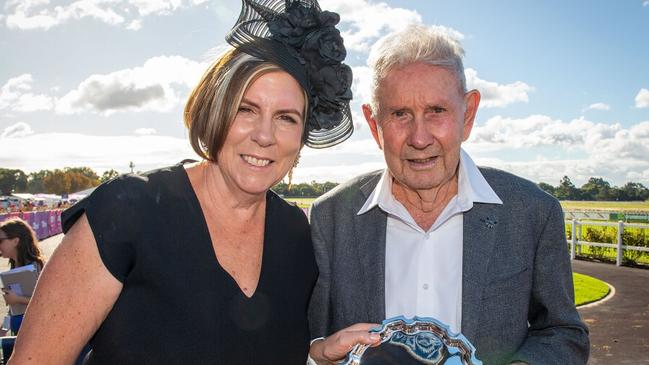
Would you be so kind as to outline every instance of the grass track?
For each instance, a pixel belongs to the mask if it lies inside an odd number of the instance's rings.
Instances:
[[[649,211],[649,201],[641,202],[626,202],[604,201],[561,201],[561,204],[564,209],[578,210],[576,209],[595,210],[600,210],[617,211],[621,212],[626,211]]]
[[[577,273],[573,273],[573,280],[575,291],[575,303],[577,306],[594,302],[603,298],[608,294],[610,289],[606,283],[598,279],[585,275]]]

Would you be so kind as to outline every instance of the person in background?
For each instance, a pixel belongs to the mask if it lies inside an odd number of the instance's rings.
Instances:
[[[313,342],[310,357],[320,364],[340,360],[354,343],[356,334],[352,331],[332,333],[357,322],[378,322],[397,315],[433,317],[448,325],[453,333],[462,332],[476,348],[476,356],[486,364],[586,364],[589,351],[588,331],[575,308],[571,268],[566,243],[562,208],[558,201],[531,182],[498,169],[477,167],[461,146],[471,133],[480,99],[478,90],[467,90],[462,59],[463,51],[459,43],[442,32],[420,25],[413,25],[387,36],[373,48],[369,63],[372,70],[372,100],[362,108],[375,142],[384,154],[387,168],[360,176],[322,196],[312,206],[310,223],[320,275],[314,291],[310,314],[313,338],[329,336]]]
[[[92,349],[85,362],[92,364],[305,364],[309,347],[308,303],[318,274],[307,219],[301,210],[270,191],[295,165],[302,146],[323,148],[335,145],[351,135],[353,128],[349,107],[352,76],[350,67],[342,63],[346,52],[337,28],[338,14],[320,10],[317,1],[245,0],[239,20],[225,39],[233,46],[209,68],[189,97],[184,116],[191,144],[203,161],[187,165],[180,164],[139,175],[124,175],[101,185],[90,195],[63,213],[62,221],[66,235],[42,274],[9,364],[70,364],[89,338]]]
[[[11,218],[0,223],[0,256],[9,260],[10,269],[16,268],[28,265],[34,265],[37,272],[41,271],[45,263],[45,259],[41,252],[36,234],[27,222],[19,218]],[[2,288],[4,300],[7,305],[19,304],[23,304],[27,305],[30,301],[30,297],[22,296],[17,294],[8,288]],[[23,314],[11,316],[10,323],[10,327],[12,334],[17,334],[23,319]]]
[[[0,223],[0,256],[9,260],[9,265],[10,269],[21,267],[28,265],[33,265],[38,273],[41,271],[45,263],[45,259],[41,252],[36,234],[29,224],[25,221],[19,218],[10,218]],[[17,335],[25,314],[17,314],[15,315],[7,315],[6,319],[3,323],[1,336],[10,335]],[[9,288],[3,288],[3,297],[5,302],[8,306],[18,304],[28,305],[30,301],[30,297],[19,295]],[[11,354],[14,345],[15,337],[10,336],[8,337],[0,337],[0,345],[2,348],[2,356],[3,362],[7,360]]]

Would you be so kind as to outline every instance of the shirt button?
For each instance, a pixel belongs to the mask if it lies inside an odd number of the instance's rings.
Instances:
[[[422,288],[425,290],[427,290],[429,286],[427,285],[429,284],[423,284]]]
[[[425,239],[428,240],[430,239],[430,233],[426,233],[425,235]]]

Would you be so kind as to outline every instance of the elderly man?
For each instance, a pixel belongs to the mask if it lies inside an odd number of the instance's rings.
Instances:
[[[542,191],[533,183],[500,170],[477,167],[460,145],[469,138],[480,100],[478,90],[466,91],[461,46],[452,38],[423,26],[412,26],[385,38],[373,51],[370,60],[373,73],[373,96],[370,104],[362,108],[375,141],[384,153],[387,169],[360,176],[340,186],[314,203],[311,212],[312,233],[320,274],[309,311],[313,337],[326,336],[359,322],[378,322],[397,315],[433,317],[449,325],[452,331],[461,332],[475,345],[477,357],[485,364],[586,364],[589,348],[588,333],[574,306],[572,278],[565,237],[562,210],[557,200]],[[367,327],[353,327],[312,345],[311,356],[317,362],[337,359],[352,338],[344,333],[364,332]],[[363,337],[365,343],[374,341]]]

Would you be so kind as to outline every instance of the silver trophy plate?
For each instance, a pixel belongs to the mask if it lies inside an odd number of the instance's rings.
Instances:
[[[380,345],[373,347],[360,344],[353,347],[342,364],[347,365],[418,365],[423,364],[440,365],[482,365],[482,362],[475,357],[475,347],[461,334],[453,334],[447,326],[433,318],[427,317],[416,317],[409,319],[401,316],[384,320],[380,328],[376,328],[369,331],[380,334],[381,340]]]

